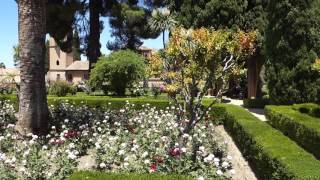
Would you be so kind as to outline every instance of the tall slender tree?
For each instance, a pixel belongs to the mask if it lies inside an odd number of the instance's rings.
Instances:
[[[88,43],[87,56],[89,60],[89,69],[91,69],[94,63],[95,64],[96,63],[98,59],[101,55],[100,48],[101,47],[100,42],[100,28],[101,30],[100,21],[100,16],[102,9],[102,0],[89,0],[89,14],[90,18],[89,21],[90,25],[89,32]]]
[[[23,135],[29,133],[42,134],[47,132],[48,127],[49,113],[47,104],[47,100],[45,88],[45,69],[44,65],[45,57],[45,46],[46,24],[46,2],[42,0],[18,0],[19,34],[20,58],[21,59],[20,66],[20,78],[21,76],[20,91],[19,106],[18,121],[16,126],[16,130]]]
[[[320,9],[320,0],[297,0],[283,1],[271,0],[268,9],[268,15],[269,23],[266,32],[266,47],[268,59],[266,67],[267,82],[271,99],[274,103],[281,104],[286,104],[310,102],[320,102],[320,74],[312,69],[313,65],[320,56]]]

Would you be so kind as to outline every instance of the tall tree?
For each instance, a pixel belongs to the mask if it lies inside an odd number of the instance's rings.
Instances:
[[[112,28],[112,32],[111,35],[116,39],[112,42],[108,42],[107,46],[110,50],[125,49],[137,50],[143,43],[141,39],[151,38],[155,38],[160,34],[151,29],[147,22],[151,16],[151,11],[146,8],[139,6],[139,5],[137,0],[126,0],[124,1],[118,1],[121,3],[116,4],[112,10],[111,15],[109,20]]]
[[[268,9],[268,16],[269,22],[266,33],[266,47],[268,59],[266,66],[267,83],[269,90],[269,96],[274,103],[281,104],[287,104],[320,101],[320,78],[319,73],[313,70],[312,66],[320,56],[320,9],[320,0],[291,0],[283,1],[271,0]]]
[[[74,26],[76,19],[76,13],[84,9],[85,7],[85,1],[87,0],[48,0],[46,4],[47,11],[46,12],[47,23],[46,26],[46,32],[50,34],[50,36],[54,38],[61,50],[67,52],[71,52],[72,50],[73,32]]]
[[[18,0],[19,33],[20,61],[20,75],[21,79],[20,88],[18,121],[16,127],[18,132],[24,135],[30,133],[42,134],[47,132],[49,116],[46,93],[45,92],[45,68],[44,70],[45,53],[44,49],[45,45],[46,23],[46,3],[42,0]]]
[[[100,47],[101,47],[100,42],[100,28],[101,30],[100,23],[100,14],[102,10],[102,0],[89,0],[89,11],[90,21],[89,19],[90,24],[89,35],[88,39],[88,43],[87,56],[89,60],[89,69],[91,69],[93,64],[95,64],[100,56],[101,56]]]
[[[81,45],[79,34],[77,30],[75,28],[73,36],[73,42],[72,46],[73,50],[73,56],[75,60],[81,60],[81,54],[82,52],[80,47]]]

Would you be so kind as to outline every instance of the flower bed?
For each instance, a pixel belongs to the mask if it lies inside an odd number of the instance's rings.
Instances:
[[[186,176],[176,175],[171,175],[151,174],[132,174],[134,173],[126,174],[107,173],[101,172],[96,172],[92,171],[90,172],[86,171],[84,172],[77,172],[67,179],[70,180],[104,180],[108,179],[113,180],[191,180],[192,178]]]
[[[51,104],[49,108],[51,113],[52,119],[50,133],[44,137],[39,137],[30,133],[27,137],[21,137],[14,132],[15,114],[15,107],[7,101],[1,103],[0,122],[0,179],[30,178],[35,179],[63,179],[77,170],[77,159],[86,154],[89,149],[93,148],[97,150],[95,167],[100,171],[123,173],[129,172],[144,173],[179,174],[197,178],[229,179],[234,172],[230,161],[231,157],[226,154],[225,145],[214,131],[214,125],[208,112],[205,121],[197,124],[195,129],[187,134],[181,134],[187,119],[179,124],[176,117],[177,110],[175,106],[159,109],[146,105],[141,105],[141,110],[135,110],[135,105],[127,102],[121,110],[111,110],[112,103],[107,105],[102,109],[89,107],[85,105],[73,104],[68,102]]]

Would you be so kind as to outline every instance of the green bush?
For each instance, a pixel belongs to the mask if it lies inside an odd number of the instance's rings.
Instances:
[[[191,178],[189,177],[178,175],[172,175],[152,174],[132,174],[134,173],[126,174],[122,174],[110,173],[90,171],[81,171],[83,172],[78,172],[74,173],[71,177],[68,178],[68,180],[191,180]]]
[[[249,108],[263,108],[270,103],[268,99],[244,99],[243,101],[244,107]]]
[[[76,88],[72,85],[68,83],[65,81],[56,81],[51,84],[50,83],[49,90],[49,95],[52,95],[60,97],[65,96],[69,93],[71,94],[75,94],[76,92]]]
[[[132,86],[132,84],[142,79],[144,75],[145,70],[145,66],[144,62],[143,57],[131,51],[127,50],[120,50],[113,53],[105,57],[101,57],[95,66],[91,73],[89,82],[90,86],[96,89],[101,89],[106,93],[110,91],[115,93],[119,96],[125,96],[125,88]]]
[[[276,128],[295,141],[301,146],[313,154],[320,160],[320,153],[319,149],[320,145],[320,119],[318,118],[312,117],[295,110],[290,106],[267,106],[265,110],[266,110],[266,115],[271,125]]]
[[[224,109],[224,125],[229,134],[230,134],[240,150],[250,163],[250,165],[259,179],[269,180],[273,179],[282,180],[302,180],[311,179],[316,180],[320,179],[320,162],[300,147],[294,142],[280,132],[276,130],[266,123],[261,121],[242,108],[234,105],[215,105],[213,108],[219,107],[220,111],[222,106]]]

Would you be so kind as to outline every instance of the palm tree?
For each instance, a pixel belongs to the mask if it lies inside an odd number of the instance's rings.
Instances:
[[[149,23],[150,27],[156,31],[158,31],[162,32],[163,38],[163,46],[165,49],[165,32],[166,30],[170,30],[172,27],[176,26],[177,23],[172,15],[171,15],[169,10],[165,8],[160,8],[158,9],[157,9],[152,12],[152,18],[151,18]]]
[[[16,129],[20,134],[24,135],[29,133],[42,134],[47,132],[49,115],[46,95],[44,61],[45,63],[45,48],[46,20],[46,1],[42,0],[18,0],[19,35],[20,59],[20,92],[18,120],[16,127]]]

